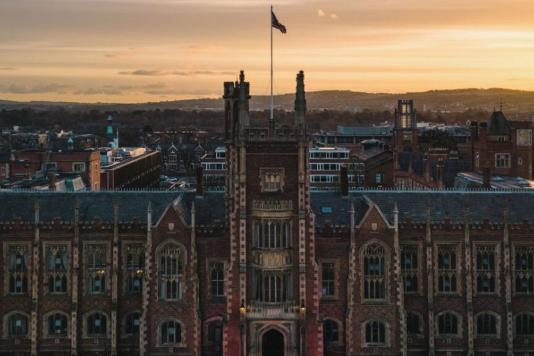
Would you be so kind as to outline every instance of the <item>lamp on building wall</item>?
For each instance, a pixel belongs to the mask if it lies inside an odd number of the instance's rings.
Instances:
[[[241,314],[245,314],[246,312],[246,308],[244,303],[244,299],[241,300],[240,310]]]
[[[141,268],[140,268],[136,270],[136,274],[139,278],[140,277],[144,274],[144,270]]]
[[[306,310],[305,303],[304,304],[304,299],[301,299],[300,309],[300,313],[303,314],[305,314]]]
[[[98,276],[102,276],[105,275],[105,269],[100,269],[96,271],[96,273]]]

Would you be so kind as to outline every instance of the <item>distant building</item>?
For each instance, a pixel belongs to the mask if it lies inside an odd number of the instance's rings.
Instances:
[[[49,173],[65,175],[79,175],[88,189],[96,191],[100,189],[100,172],[99,155],[98,151],[89,150],[91,151],[78,151],[56,152],[33,151],[15,152],[9,155],[7,162],[3,162],[4,169],[0,171],[0,175],[3,171],[5,178],[11,181],[26,180],[31,180],[37,178],[47,178]]]
[[[382,126],[356,127],[338,126],[336,131],[322,131],[312,135],[313,139],[316,144],[341,146],[352,145],[356,145],[365,140],[374,139],[378,139],[388,144],[389,144],[392,138],[393,127],[389,125]]]
[[[118,189],[147,188],[155,188],[159,186],[161,166],[160,159],[160,152],[156,151],[149,151],[140,155],[124,159],[105,166],[101,167],[101,173],[100,177],[102,184],[102,189],[107,189],[111,190]]]
[[[481,188],[492,189],[534,189],[534,181],[520,177],[500,176],[488,176],[474,172],[460,172],[455,178],[455,188],[464,189],[477,189]]]
[[[469,171],[471,166],[469,161],[461,159],[457,150],[453,150],[448,147],[422,147],[420,132],[417,123],[416,110],[414,109],[413,100],[399,100],[395,115],[395,124],[393,138],[394,182],[395,187],[406,189],[442,188],[454,186],[454,178],[458,172]]]
[[[341,147],[311,147],[308,152],[309,158],[308,168],[309,170],[309,180],[311,189],[318,190],[335,190],[339,189],[340,183],[341,168],[343,167],[348,168],[351,163],[350,149]],[[347,177],[349,184],[355,181],[355,175],[349,173]]]
[[[534,170],[533,166],[534,162],[533,137],[534,125],[530,122],[508,121],[502,111],[494,111],[487,123],[479,123],[475,122],[471,123],[471,135],[472,165],[475,172],[483,174],[486,169],[490,175],[501,175],[522,177],[531,181],[534,177]]]
[[[226,148],[223,146],[217,147],[213,153],[207,154],[202,158],[200,164],[202,168],[202,174],[204,187],[208,190],[224,190],[226,173]]]

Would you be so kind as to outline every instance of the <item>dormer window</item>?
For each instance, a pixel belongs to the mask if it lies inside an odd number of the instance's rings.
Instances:
[[[260,183],[262,192],[274,192],[283,191],[284,185],[284,168],[260,168]]]

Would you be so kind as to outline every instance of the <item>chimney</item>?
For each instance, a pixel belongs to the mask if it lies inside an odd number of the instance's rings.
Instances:
[[[491,189],[491,173],[490,168],[484,166],[483,171],[482,184],[483,188],[490,189]]]
[[[341,195],[344,197],[348,196],[348,174],[347,167],[345,166],[341,166],[340,171],[340,181],[339,179]]]
[[[470,123],[470,131],[471,141],[473,141],[478,140],[479,136],[478,127],[478,122],[474,121]]]
[[[203,169],[201,165],[198,165],[196,169],[196,195],[198,196],[202,196],[203,194]]]
[[[484,142],[487,141],[487,127],[488,127],[487,123],[483,122],[482,121],[479,125],[478,136],[479,140]]]
[[[47,175],[48,182],[48,186],[50,191],[55,191],[56,189],[56,174],[53,172],[48,172]]]

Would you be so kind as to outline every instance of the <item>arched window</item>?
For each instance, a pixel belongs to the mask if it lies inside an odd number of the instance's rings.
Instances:
[[[125,319],[124,330],[125,334],[128,335],[138,334],[139,332],[141,313],[136,311],[137,312],[132,312],[126,315]]]
[[[28,293],[28,269],[29,255],[28,246],[24,245],[13,245],[8,247],[8,253],[7,257],[9,281],[9,294],[24,294]]]
[[[8,315],[7,328],[8,328],[7,332],[8,336],[13,337],[26,337],[28,334],[28,317],[21,313],[15,312]]]
[[[68,333],[68,319],[66,315],[62,313],[54,313],[49,315],[47,319],[47,331],[49,337],[66,337]]]
[[[107,245],[103,244],[89,244],[85,246],[86,252],[85,256],[87,268],[86,272],[88,278],[87,282],[88,294],[102,294],[106,292],[107,288],[107,280],[106,276],[107,262],[107,254],[108,252]]]
[[[412,312],[408,312],[406,316],[407,331],[408,335],[417,335],[422,333],[422,321],[420,316],[416,313]]]
[[[292,297],[292,280],[290,271],[264,271],[258,270],[255,275],[255,286],[256,300],[264,302],[282,302],[290,300]]]
[[[220,262],[211,262],[210,265],[210,278],[211,296],[217,297],[224,296],[224,263]]]
[[[454,245],[443,245],[438,247],[438,291],[441,293],[452,293],[457,292],[457,282],[456,278],[457,272],[457,247]]]
[[[125,289],[126,293],[131,294],[140,294],[142,290],[142,278],[144,271],[144,246],[145,245],[141,244],[134,243],[126,245],[125,264],[126,275],[125,278]]]
[[[492,313],[486,312],[477,315],[476,320],[476,326],[477,326],[476,330],[477,336],[486,337],[493,337],[497,336],[498,332],[498,317]]]
[[[445,312],[438,315],[438,334],[444,336],[458,336],[459,332],[459,318],[453,313],[449,312]]]
[[[87,336],[94,337],[103,337],[107,335],[107,319],[105,315],[97,312],[92,314],[88,316],[86,321],[87,325]]]
[[[365,247],[363,260],[364,266],[364,299],[369,300],[385,300],[386,278],[386,271],[385,250],[382,245],[375,243]]]
[[[516,293],[530,295],[534,294],[534,247],[528,246],[515,246],[515,287]]]
[[[525,313],[521,314],[518,314],[515,318],[516,324],[515,322],[516,327],[515,328],[517,337],[518,336],[533,336],[534,334],[534,315]]]
[[[338,323],[334,320],[330,319],[326,319],[323,325],[324,341],[327,346],[332,343],[335,343],[339,341],[339,327]]]
[[[68,264],[68,256],[67,245],[61,244],[63,245],[49,245],[46,249],[46,269],[48,284],[48,293],[67,293],[67,273],[69,265]]]
[[[254,240],[255,247],[261,248],[272,249],[288,248],[290,246],[291,234],[290,223],[286,220],[259,220],[255,222],[254,235],[255,235]]]
[[[418,249],[417,245],[401,245],[401,268],[403,277],[404,285],[404,289],[405,293],[416,293],[418,290],[418,275],[419,271],[418,262]]]
[[[161,344],[163,345],[176,344],[180,344],[182,339],[182,333],[181,324],[176,321],[168,321],[161,324],[160,329],[160,336]]]
[[[183,261],[184,257],[182,251],[179,246],[169,243],[160,250],[159,257],[160,298],[163,300],[178,300],[182,298],[183,268]]]
[[[365,326],[365,340],[366,344],[371,345],[385,345],[386,341],[386,326],[384,322],[380,321],[368,321]]]

